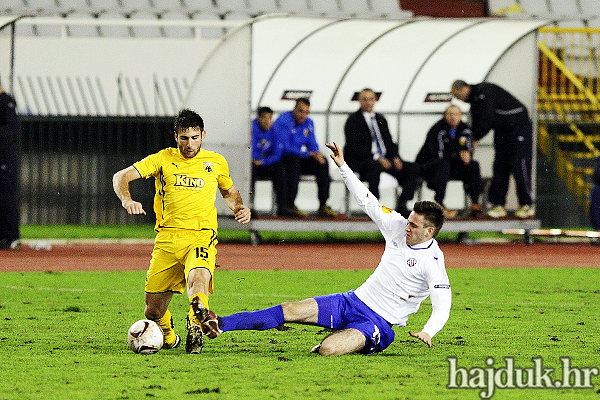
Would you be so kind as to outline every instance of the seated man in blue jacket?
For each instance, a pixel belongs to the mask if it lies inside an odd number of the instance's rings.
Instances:
[[[271,179],[276,196],[277,209],[278,215],[287,216],[291,215],[292,211],[287,208],[288,200],[287,202],[288,186],[286,181],[286,177],[281,160],[283,149],[283,144],[278,138],[275,132],[272,128],[273,122],[272,117],[274,112],[270,107],[258,107],[257,114],[257,118],[252,121],[252,135],[251,139],[252,151],[252,180],[265,179]]]
[[[298,188],[301,175],[315,175],[318,188],[319,209],[317,213],[319,217],[334,218],[338,215],[326,204],[330,194],[330,185],[331,181],[327,159],[320,150],[315,137],[313,120],[308,117],[310,110],[310,101],[306,98],[298,98],[294,110],[282,113],[273,124],[274,132],[283,145],[283,152],[282,161],[288,187],[286,212],[291,212],[291,216],[300,217],[306,217],[307,213],[295,207],[295,200],[298,192]]]

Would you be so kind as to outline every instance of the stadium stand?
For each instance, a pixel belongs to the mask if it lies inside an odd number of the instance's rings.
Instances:
[[[131,26],[132,36],[136,37],[151,38],[157,38],[162,36],[159,26],[153,25],[138,25],[136,24]],[[135,11],[130,15],[130,20],[142,21],[154,21],[158,19],[158,14],[148,11]]]
[[[401,9],[398,1],[394,0],[249,0],[168,0],[164,1],[154,0],[6,0],[0,7],[0,11],[7,14],[46,17],[71,17],[86,18],[93,17],[108,21],[107,15],[116,18],[125,18],[140,19],[144,15],[150,19],[160,19],[163,14],[170,12],[172,16],[179,15],[186,20],[189,15],[199,15],[207,19],[230,19],[234,20],[247,19],[270,13],[287,13],[302,16],[321,16],[333,18],[408,18],[412,16],[412,12]],[[156,34],[147,29],[140,29],[140,33],[146,36]],[[96,31],[102,32],[103,28]],[[39,34],[35,32],[29,34]]]
[[[126,1],[122,1],[119,3],[121,6],[121,11],[125,13],[130,15],[134,13],[139,12],[147,11],[153,8],[151,3],[147,0],[128,0]]]
[[[111,10],[100,13],[98,17],[100,36],[110,38],[125,38],[130,36],[130,32],[127,26],[123,25],[119,25],[111,23],[113,21],[119,21],[125,18],[121,11],[115,10]]]
[[[552,17],[559,17],[574,18],[580,16],[581,14],[577,0],[549,0],[549,4]]]
[[[93,37],[99,35],[99,28],[97,25],[83,24],[74,23],[66,25],[66,30],[67,36],[72,37]],[[68,20],[82,20],[93,21],[98,19],[91,14],[86,12],[76,11],[68,15]]]
[[[277,2],[274,0],[248,0],[249,6],[249,13],[252,15],[259,15],[282,12],[277,6]]]
[[[502,16],[506,15],[510,13],[521,13],[522,11],[518,4],[513,0],[488,0],[487,5],[488,10],[488,14],[494,16]]]
[[[178,38],[191,38],[195,36],[195,31],[193,27],[175,26],[165,25],[160,27],[163,37]],[[171,9],[160,14],[160,19],[163,21],[184,21],[190,19],[190,15],[178,9]]]
[[[339,18],[406,19],[414,16],[445,17],[483,17],[487,14],[519,19],[546,18],[554,20],[557,27],[600,27],[600,13],[596,0],[491,0],[485,1],[463,0],[401,0],[401,8],[396,0],[131,0],[3,0],[0,4],[0,13],[41,17],[20,21],[17,25],[17,36],[28,37],[89,38],[95,36],[105,38],[192,39],[196,37],[220,39],[236,21],[271,13],[288,13],[300,16],[321,16]],[[56,72],[15,75],[15,89],[21,96],[21,104],[29,104],[32,115],[108,115],[116,113],[128,116],[143,115],[171,115],[180,103],[189,85],[185,80],[190,78],[181,72],[166,72],[167,76],[152,73],[147,76],[135,76],[119,73],[118,84],[119,109],[107,106],[103,97],[117,97],[110,89],[114,84],[115,78],[106,79],[86,70],[77,76],[66,76]],[[140,85],[151,87],[150,91],[139,90]],[[573,65],[580,58],[574,53]],[[218,25],[232,20],[229,26]],[[201,26],[198,21],[210,22]]]
[[[372,8],[368,3],[363,1],[345,0],[339,0],[340,7],[348,16],[352,18],[360,16],[367,18],[374,15]]]
[[[343,12],[340,8],[339,4],[337,0],[329,0],[315,1],[313,0],[310,5],[310,9],[315,15],[332,17],[339,16],[345,17]]]
[[[598,8],[598,2],[595,0],[579,0],[579,2],[583,16],[597,16],[600,12]]]

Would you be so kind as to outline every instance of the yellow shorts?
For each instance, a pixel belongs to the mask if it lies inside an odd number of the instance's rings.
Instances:
[[[205,268],[209,270],[211,275],[210,287],[210,293],[213,293],[213,281],[212,277],[214,273],[217,251],[215,247],[217,243],[216,232],[212,230],[192,231],[168,231],[163,230],[157,234],[150,264],[147,274],[144,290],[148,293],[159,293],[171,291],[182,294],[185,289],[188,276],[190,271],[197,268]]]

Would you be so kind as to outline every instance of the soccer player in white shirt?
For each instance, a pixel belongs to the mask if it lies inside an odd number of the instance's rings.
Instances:
[[[286,322],[292,322],[316,325],[335,329],[320,343],[311,350],[322,355],[338,355],[358,352],[369,354],[381,351],[393,342],[395,335],[391,325],[405,326],[409,315],[417,312],[421,302],[431,296],[432,314],[420,332],[408,333],[432,347],[432,337],[442,329],[449,317],[451,305],[451,291],[442,253],[435,238],[444,221],[443,210],[439,204],[429,201],[417,202],[407,220],[400,214],[381,205],[377,199],[355,175],[345,163],[337,144],[326,144],[332,152],[331,157],[336,164],[347,186],[359,205],[379,227],[385,239],[385,250],[379,264],[371,276],[357,290],[311,298],[295,302],[287,302],[266,309],[250,312],[243,312],[218,318],[218,326],[214,319],[202,326],[205,334],[213,338],[225,331],[250,329],[265,330],[279,326]]]

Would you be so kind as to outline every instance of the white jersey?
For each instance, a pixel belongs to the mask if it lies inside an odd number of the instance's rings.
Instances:
[[[422,301],[430,295],[433,310],[431,316],[422,330],[432,337],[442,329],[449,317],[451,305],[451,291],[448,277],[445,268],[444,257],[435,238],[414,246],[407,246],[405,228],[409,222],[398,213],[383,206],[356,176],[345,163],[339,170],[349,190],[353,195],[358,204],[377,225],[385,238],[385,250],[378,266],[368,279],[355,291],[356,296],[374,311],[392,324],[405,327],[409,315],[417,312]]]

